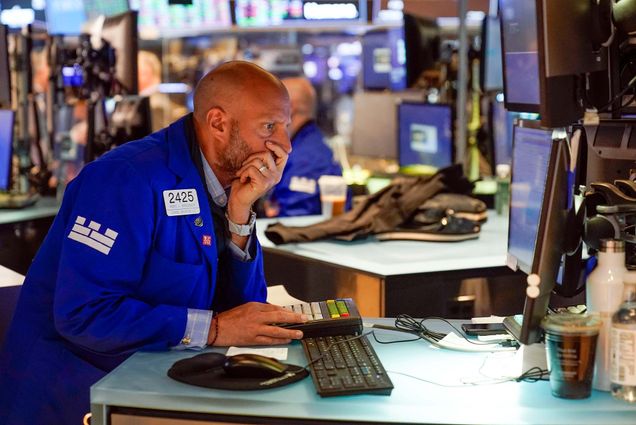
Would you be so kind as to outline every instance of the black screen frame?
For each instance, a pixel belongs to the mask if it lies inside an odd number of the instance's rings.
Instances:
[[[551,149],[547,172],[545,187],[533,256],[532,264],[519,266],[514,256],[508,254],[508,265],[515,270],[520,269],[527,274],[535,274],[539,276],[539,293],[537,297],[530,292],[526,294],[523,312],[523,320],[520,326],[513,318],[504,321],[512,335],[523,344],[531,344],[540,341],[542,333],[540,323],[547,311],[551,297],[559,276],[559,272],[566,249],[566,234],[568,227],[569,199],[570,201],[569,172],[570,156],[566,137],[561,137],[552,129],[547,129],[537,121],[518,120],[513,131],[513,137],[519,127],[530,128],[553,131]],[[512,228],[509,225],[508,236],[509,241]]]
[[[111,16],[105,18],[100,34],[101,38],[108,42],[115,51],[116,62],[115,65],[115,77],[117,90],[111,94],[134,95],[138,94],[138,53],[139,49],[138,24],[138,11],[132,10],[121,14]]]
[[[8,40],[8,26],[0,24],[0,87],[3,87],[0,91],[0,108],[7,107],[7,108],[11,107],[12,99],[12,90],[10,66],[10,62]]]

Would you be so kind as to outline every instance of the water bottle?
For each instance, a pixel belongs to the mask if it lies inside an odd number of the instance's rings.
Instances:
[[[602,323],[598,338],[596,351],[593,384],[593,388],[604,391],[610,391],[610,335],[613,315],[618,309],[622,302],[623,288],[623,277],[626,272],[625,261],[625,245],[623,240],[605,239],[601,241],[600,250],[598,254],[598,264],[588,277],[586,284],[586,303],[588,312],[599,314]]]
[[[615,398],[631,402],[636,402],[636,271],[628,271],[623,278],[624,285],[623,302],[612,318],[611,335],[610,390]]]
[[[508,211],[510,199],[510,165],[506,164],[498,164],[496,167],[496,181],[497,187],[495,197],[495,208],[498,215],[508,215]]]

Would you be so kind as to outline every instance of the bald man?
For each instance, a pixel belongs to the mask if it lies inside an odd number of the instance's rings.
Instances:
[[[293,151],[289,158],[280,182],[273,189],[265,203],[265,213],[269,216],[289,216],[321,214],[321,204],[317,181],[321,175],[342,175],[342,170],[339,164],[334,161],[332,150],[325,143],[323,134],[315,123],[316,111],[316,93],[310,82],[304,78],[285,78],[283,82],[289,93],[291,102],[291,121],[290,132],[292,136]]]
[[[207,346],[286,344],[302,337],[302,332],[278,327],[271,323],[300,323],[307,318],[267,303],[261,249],[254,231],[253,203],[279,181],[291,149],[288,133],[290,110],[288,92],[279,80],[254,64],[230,61],[203,77],[196,88],[194,113],[143,139],[123,145],[84,167],[78,177],[69,184],[60,210],[27,275],[0,360],[0,421],[4,424],[78,424],[89,409],[89,387],[137,350],[196,349]]]

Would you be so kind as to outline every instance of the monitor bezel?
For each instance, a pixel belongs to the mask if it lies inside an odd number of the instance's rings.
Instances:
[[[481,35],[480,69],[479,72],[480,86],[483,92],[488,93],[498,93],[503,92],[505,83],[504,80],[504,73],[503,58],[501,42],[501,26],[500,17],[497,15],[486,15],[482,21]],[[499,49],[501,64],[502,75],[500,87],[486,87],[487,78],[486,75],[488,71],[487,60],[488,54],[485,52],[492,34],[491,28],[496,26],[500,29],[499,45]]]
[[[6,75],[6,81],[0,81],[0,86],[6,87],[6,92],[4,89],[0,94],[0,108],[5,107],[11,107],[12,99],[12,89],[11,78],[10,59],[8,38],[9,32],[7,26],[0,24],[0,65],[2,68],[0,71],[0,75]]]
[[[537,230],[537,237],[534,245],[532,265],[528,265],[521,263],[521,267],[516,257],[508,253],[508,265],[512,267],[511,260],[516,260],[513,267],[527,274],[535,274],[539,276],[539,295],[527,293],[524,305],[523,320],[520,327],[511,320],[506,323],[509,330],[518,341],[524,344],[539,342],[541,337],[540,322],[547,312],[551,295],[557,282],[559,271],[565,251],[565,244],[567,224],[569,191],[568,183],[569,159],[569,152],[566,138],[559,136],[554,129],[547,128],[538,121],[517,120],[513,129],[513,137],[519,127],[530,128],[552,131],[550,155],[548,166],[540,217]],[[508,230],[508,240],[510,240],[511,226]],[[513,156],[513,171],[514,169],[514,154]]]
[[[430,106],[436,108],[443,108],[450,112],[450,126],[451,134],[450,138],[451,152],[451,161],[449,166],[456,162],[455,130],[455,109],[452,104],[440,103],[435,103],[406,100],[399,100],[396,105],[396,130],[397,160],[399,167],[403,166],[401,159],[402,153],[402,145],[400,142],[400,135],[402,107],[407,105],[426,106]]]

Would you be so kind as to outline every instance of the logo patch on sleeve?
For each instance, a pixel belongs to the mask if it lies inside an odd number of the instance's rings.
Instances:
[[[106,255],[108,255],[115,242],[118,235],[118,232],[108,228],[103,233],[99,233],[102,225],[94,221],[90,221],[87,226],[85,226],[87,219],[81,216],[78,216],[72,229],[68,236],[68,238],[88,246]]]

